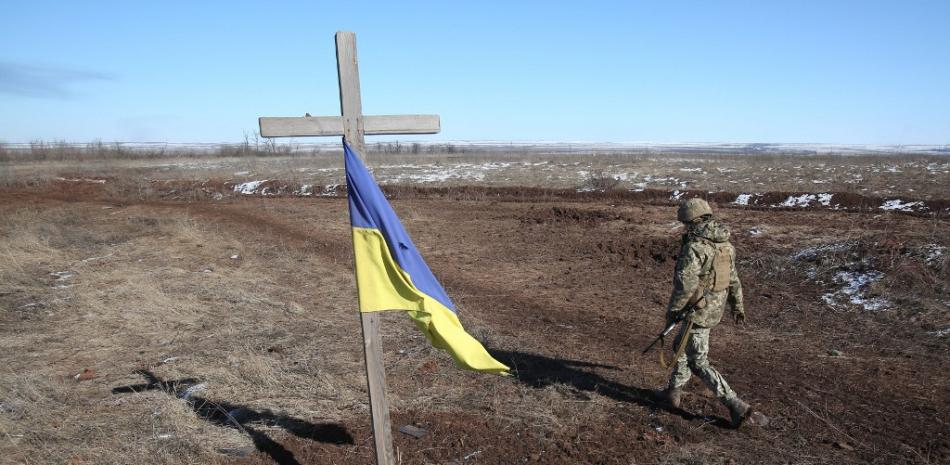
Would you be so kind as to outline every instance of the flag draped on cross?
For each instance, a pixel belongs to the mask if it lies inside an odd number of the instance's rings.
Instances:
[[[507,373],[508,367],[494,359],[479,342],[464,330],[458,318],[455,306],[418,251],[376,182],[355,152],[344,142],[345,166],[360,312],[392,310],[405,310],[434,347],[449,351],[459,367],[482,372]]]

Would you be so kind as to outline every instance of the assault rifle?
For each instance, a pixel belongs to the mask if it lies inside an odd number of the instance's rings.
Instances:
[[[677,317],[668,324],[664,329],[641,353],[645,354],[650,351],[657,342],[663,342],[668,334],[681,322],[685,320],[694,313],[696,309],[696,305],[694,304],[689,306],[688,311],[680,312]]]
[[[657,342],[663,342],[665,337],[681,322],[687,319],[700,307],[704,307],[706,290],[711,288],[713,273],[708,271],[702,278],[701,282],[696,288],[681,312],[678,312],[677,317],[667,325],[661,333],[643,350],[642,354],[646,354]],[[702,300],[703,304],[699,305]]]

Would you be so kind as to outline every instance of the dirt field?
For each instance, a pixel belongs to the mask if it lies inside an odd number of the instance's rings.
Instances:
[[[733,229],[749,319],[744,328],[726,321],[712,331],[711,359],[735,390],[773,420],[767,428],[727,428],[727,412],[694,378],[681,410],[659,406],[651,393],[667,379],[654,354],[639,355],[662,325],[680,233],[670,192],[582,192],[492,186],[477,188],[390,189],[394,206],[431,267],[456,302],[465,327],[515,370],[511,378],[456,370],[448,356],[431,348],[403,314],[384,315],[383,341],[394,428],[412,424],[426,430],[421,439],[394,432],[400,464],[501,464],[950,463],[950,234],[946,188],[927,187],[928,210],[905,213],[857,203],[841,210],[746,208],[732,200],[745,190],[726,191],[714,208]],[[11,184],[0,195],[0,464],[99,464],[104,463],[369,464],[373,457],[345,198],[339,192],[309,197],[241,195],[225,179],[191,184],[157,183],[136,191],[91,179],[49,177],[41,182]],[[926,185],[909,183],[893,188],[904,194]]]

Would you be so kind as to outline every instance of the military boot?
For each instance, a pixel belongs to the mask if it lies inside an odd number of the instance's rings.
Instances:
[[[659,397],[662,401],[671,406],[675,408],[680,408],[681,404],[682,389],[677,387],[669,387],[664,390],[659,392]]]
[[[746,403],[737,397],[733,397],[724,401],[724,403],[728,408],[730,412],[731,422],[731,426],[734,428],[739,428],[742,424],[753,412],[752,408]]]

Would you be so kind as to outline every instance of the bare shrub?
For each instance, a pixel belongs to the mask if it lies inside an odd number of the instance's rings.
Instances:
[[[616,189],[620,185],[620,181],[618,178],[608,175],[603,170],[598,170],[587,175],[580,187],[581,190],[604,192]]]

